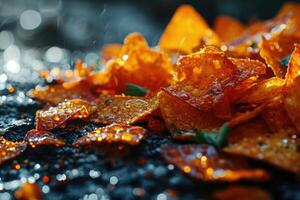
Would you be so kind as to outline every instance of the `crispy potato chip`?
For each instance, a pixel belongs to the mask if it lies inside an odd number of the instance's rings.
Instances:
[[[60,147],[65,145],[65,142],[57,138],[53,135],[53,133],[46,131],[31,130],[26,133],[25,140],[32,148],[34,148],[38,146],[53,146]]]
[[[223,42],[227,42],[232,40],[236,38],[242,34],[245,30],[245,26],[239,21],[238,20],[228,16],[224,15],[220,15],[215,19],[213,29],[215,32]]]
[[[181,99],[175,96],[173,96],[165,91],[158,92],[158,98],[161,111],[163,118],[165,121],[166,125],[169,130],[187,130],[191,129],[208,130],[216,129],[220,127],[225,121],[218,118],[211,112],[201,111],[193,107]]]
[[[138,126],[134,126],[121,124],[111,124],[111,125],[99,128],[78,139],[73,145],[76,146],[83,146],[92,144],[97,143],[123,143],[131,145],[135,145],[139,144],[142,139],[146,136],[147,131],[143,128]]]
[[[50,130],[56,128],[62,128],[66,126],[67,121],[77,119],[84,119],[89,117],[92,113],[96,111],[96,106],[86,101],[79,99],[75,99],[71,100],[65,101],[59,104],[55,107],[50,107],[49,109],[45,110],[41,110],[37,111],[36,116],[36,127],[37,131],[43,131]]]
[[[299,88],[300,80],[300,45],[296,45],[294,50],[291,56],[290,60],[286,77],[286,86],[284,90],[284,97],[285,95],[284,102],[285,108],[290,118],[294,124],[298,131],[300,131],[300,111],[299,113],[300,105],[300,92]]]
[[[120,95],[114,95],[116,96],[108,95],[103,95],[98,99],[96,100],[97,108],[97,112],[91,117],[91,121],[96,123],[107,124],[117,123],[126,124],[132,124],[138,122],[144,121],[150,117],[159,113],[159,105],[156,97],[150,99],[143,97],[124,96]]]
[[[281,33],[285,28],[287,23],[290,18],[288,15],[284,15],[261,23],[257,23],[251,26],[247,29],[245,31],[241,36],[231,41],[226,43],[227,48],[229,52],[234,52],[237,54],[248,56],[252,54],[256,54],[259,52],[258,49],[258,45],[261,41],[261,37],[264,36],[270,38],[272,35]],[[235,53],[230,53],[233,54]]]
[[[263,80],[253,87],[247,91],[247,92],[242,98],[238,100],[239,103],[260,104],[264,104],[269,103],[278,99],[282,97],[283,88],[285,84],[285,80],[275,77],[272,78]]]
[[[268,179],[268,174],[264,170],[258,169],[252,169],[247,165],[246,161],[240,158],[227,156],[225,154],[219,153],[217,151],[213,146],[201,145],[182,145],[178,146],[174,145],[167,145],[160,150],[164,158],[168,163],[176,165],[182,171],[194,178],[203,180],[204,181],[223,181],[230,182],[242,180],[260,180],[260,181]]]
[[[159,47],[163,50],[170,53],[182,53],[186,54],[194,52],[199,50],[201,46],[206,45],[219,45],[220,41],[218,37],[209,27],[205,21],[202,17],[192,6],[188,5],[181,5],[176,11],[171,20],[167,26],[160,39],[159,43]]]
[[[109,45],[104,45],[104,46],[101,50],[101,54],[102,62],[105,63],[112,59],[115,59],[119,57],[122,47],[122,45],[120,44],[107,44]]]
[[[280,78],[284,78],[286,73],[286,66],[281,65],[281,60],[286,56],[292,53],[292,52],[294,48],[294,44],[300,42],[300,37],[298,37],[287,35],[281,34],[277,34],[272,36],[269,40],[265,39],[265,37],[262,37],[262,40],[259,46],[260,50],[260,54],[263,59],[265,60],[268,65],[273,71],[276,76]]]
[[[119,93],[126,92],[126,83],[135,84],[148,89],[153,92],[158,91],[160,87],[169,85],[172,75],[173,66],[168,56],[162,53],[155,50],[150,49],[146,41],[143,36],[137,33],[132,33],[125,38],[123,47],[122,47],[119,58],[109,61],[104,71],[103,75],[105,79],[102,84],[109,88],[109,87],[115,89]]]
[[[271,134],[266,124],[261,120],[255,120],[248,123],[246,123],[231,130],[228,140],[228,146],[224,148],[224,151],[231,154],[241,155],[260,160],[267,162],[271,164],[279,167],[291,172],[300,173],[300,163],[298,162],[300,158],[300,154],[298,150],[298,146],[300,145],[299,135],[296,134],[293,129],[285,130]]]
[[[74,99],[78,99],[79,98],[85,100],[90,101],[94,100],[96,95],[93,94],[90,87],[85,85],[86,84],[80,84],[78,85],[68,89],[60,85],[46,86],[46,87],[29,91],[28,95],[33,98],[40,100],[40,101],[49,103],[53,105],[56,105],[66,100]]]
[[[271,196],[265,191],[260,188],[251,186],[241,186],[237,185],[235,186],[229,186],[228,188],[214,192],[212,196],[212,200],[231,200],[235,199],[242,200],[272,200]]]
[[[284,34],[297,36],[300,37],[300,4],[295,2],[286,2],[281,8],[278,14],[278,16],[282,16],[289,15],[291,16],[286,28],[284,31]]]
[[[27,144],[28,143],[22,142],[15,142],[7,140],[3,137],[1,135],[0,140],[0,165],[8,160],[12,159],[16,157],[26,150]]]
[[[20,188],[14,192],[14,195],[17,200],[42,200],[43,198],[43,196],[40,187],[35,183],[31,183],[25,182]]]

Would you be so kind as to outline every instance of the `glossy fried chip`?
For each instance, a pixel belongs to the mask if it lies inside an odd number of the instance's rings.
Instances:
[[[190,105],[181,99],[175,96],[171,95],[165,91],[161,91],[158,95],[158,99],[162,115],[168,129],[173,130],[187,130],[191,129],[208,130],[216,129],[220,127],[224,122],[224,120],[219,119],[211,112],[201,111],[194,107]]]
[[[288,115],[294,124],[298,131],[300,131],[300,111],[299,113],[300,105],[300,92],[299,88],[300,82],[300,45],[296,45],[294,50],[291,56],[290,60],[286,77],[286,86],[284,90],[284,102],[285,108],[288,114]]]
[[[96,98],[95,97],[91,91],[89,87],[84,84],[80,84],[70,88],[66,88],[61,85],[55,85],[47,86],[43,88],[31,90],[28,95],[43,102],[46,102],[51,104],[52,105],[56,105],[66,100],[74,99],[78,99],[78,98],[89,101],[90,101]]]
[[[286,28],[284,31],[284,34],[297,36],[300,37],[300,3],[292,2],[286,2],[281,8],[278,14],[278,16],[282,16],[289,15],[291,16]]]
[[[138,33],[132,33],[125,38],[123,47],[122,48],[119,57],[107,63],[107,65],[103,73],[107,80],[104,84],[108,87],[115,89],[119,93],[125,92],[127,83],[135,84],[144,87],[153,92],[158,91],[160,87],[169,85],[172,75],[173,66],[169,57],[166,55],[158,51],[149,48],[147,43],[143,36]]]
[[[180,170],[194,178],[203,180],[204,181],[221,181],[230,182],[242,180],[264,180],[268,179],[268,174],[264,170],[258,169],[252,169],[248,166],[246,161],[240,158],[227,156],[225,154],[217,152],[217,151],[213,146],[201,145],[167,145],[162,148],[161,152],[164,158],[168,163],[176,165]]]
[[[247,91],[247,92],[242,98],[237,101],[241,103],[258,104],[264,104],[269,103],[273,101],[282,97],[283,87],[284,89],[285,82],[284,80],[276,77],[271,77],[273,78],[266,79],[258,83],[253,87]]]
[[[34,183],[25,182],[19,189],[14,192],[14,197],[18,200],[42,200],[43,198],[43,196],[40,187],[39,188],[38,184]]]
[[[242,34],[245,30],[245,26],[239,21],[238,20],[228,16],[224,15],[220,15],[215,18],[213,29],[215,32],[223,42],[227,42],[232,40],[236,38]]]
[[[27,144],[28,143],[22,142],[15,142],[7,140],[3,137],[1,135],[0,140],[0,165],[8,160],[12,159],[16,157],[26,150]]]
[[[95,123],[108,124],[116,123],[127,124],[132,124],[138,122],[144,121],[150,117],[157,114],[159,110],[159,105],[156,97],[150,99],[143,97],[126,96],[118,95],[103,95],[96,100],[97,108],[97,112],[92,116],[90,120]]]
[[[115,59],[119,57],[122,47],[122,45],[120,44],[107,44],[109,45],[105,45],[101,50],[101,54],[102,62],[106,63],[108,61],[112,59]]]
[[[47,131],[43,131],[31,130],[26,133],[25,140],[32,148],[34,148],[38,146],[53,146],[60,147],[65,145],[65,142],[57,138],[53,135],[53,133]]]
[[[135,145],[139,144],[142,139],[146,136],[147,131],[143,128],[138,126],[134,126],[121,124],[112,124],[107,126],[99,128],[78,139],[73,145],[76,146],[83,146],[98,143],[123,143],[131,145]]]
[[[287,67],[281,64],[281,60],[288,55],[291,54],[294,48],[294,44],[300,42],[300,37],[297,37],[289,35],[279,34],[274,34],[268,41],[264,36],[259,46],[260,50],[260,54],[263,59],[265,60],[268,65],[273,71],[276,76],[280,78],[284,78],[285,76]]]
[[[197,51],[204,45],[219,45],[220,41],[218,37],[209,27],[205,21],[202,17],[192,6],[188,5],[181,5],[175,12],[171,20],[167,26],[160,39],[159,43],[159,47],[163,50],[170,53],[182,53],[186,54],[191,53]]]
[[[67,121],[77,119],[84,119],[88,117],[94,112],[96,111],[96,107],[92,104],[86,101],[79,99],[75,99],[71,100],[65,101],[59,104],[55,107],[50,107],[49,109],[45,110],[41,110],[37,111],[36,116],[36,127],[37,131],[44,131],[49,130],[60,127],[60,128],[65,127]]]
[[[235,199],[242,200],[272,200],[271,196],[265,191],[262,189],[258,187],[248,186],[242,186],[237,185],[233,186],[229,186],[228,188],[214,192],[212,196],[212,200],[231,200]]]
[[[300,173],[300,163],[298,162],[300,158],[300,154],[298,150],[300,144],[299,135],[292,130],[285,130],[271,134],[266,124],[262,121],[255,120],[237,127],[237,128],[231,130],[228,140],[228,146],[224,148],[225,152],[236,155],[241,155],[256,159],[261,160],[289,171],[296,173]]]

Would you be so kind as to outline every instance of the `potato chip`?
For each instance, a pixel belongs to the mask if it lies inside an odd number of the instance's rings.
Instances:
[[[214,192],[212,196],[212,200],[231,200],[235,199],[242,200],[272,200],[271,196],[265,191],[262,189],[258,187],[248,186],[244,186],[236,185],[234,186],[229,186],[228,188],[220,190]]]
[[[101,54],[102,62],[105,63],[112,59],[115,59],[119,57],[122,47],[122,45],[120,44],[107,44],[109,45],[104,45],[104,46],[101,50]]]
[[[36,89],[29,91],[28,95],[31,97],[41,101],[44,102],[50,103],[52,105],[56,105],[66,100],[77,99],[79,98],[85,100],[90,101],[94,100],[96,95],[93,94],[92,88],[89,87],[91,86],[87,86],[84,84],[80,84],[70,88],[66,88],[61,85],[55,85],[47,86],[42,88]]]
[[[296,127],[299,132],[300,130],[300,115],[299,111],[300,107],[300,92],[299,88],[300,80],[300,45],[296,45],[294,50],[291,56],[290,60],[286,77],[286,86],[284,90],[284,97],[285,95],[284,102],[285,108],[290,118]]]
[[[41,200],[43,199],[43,195],[40,188],[38,184],[34,183],[24,182],[19,189],[14,192],[14,195],[17,200]]]
[[[210,130],[219,128],[224,122],[224,120],[219,119],[215,116],[211,112],[201,111],[193,107],[179,98],[171,95],[165,91],[161,91],[158,95],[159,104],[163,118],[166,122],[166,126],[171,130],[187,130],[191,129]]]
[[[37,131],[43,131],[50,130],[56,128],[62,128],[66,126],[67,121],[77,119],[84,119],[89,117],[92,113],[96,111],[96,106],[86,101],[79,99],[75,99],[71,100],[65,101],[59,104],[55,107],[50,107],[49,109],[45,110],[41,110],[37,111],[36,116],[36,127]]]
[[[1,135],[0,140],[0,165],[8,160],[12,159],[16,157],[26,150],[27,144],[28,143],[22,142],[15,142],[7,140],[3,137]]]
[[[121,124],[111,124],[111,125],[99,128],[78,139],[73,145],[76,146],[82,146],[100,143],[122,143],[131,145],[135,145],[139,144],[142,139],[146,136],[147,131],[143,128],[138,126],[134,126]]]
[[[146,41],[143,36],[137,33],[132,33],[125,38],[123,47],[122,47],[119,58],[109,61],[104,71],[103,75],[107,80],[102,82],[108,87],[115,89],[119,93],[126,92],[126,83],[129,83],[141,86],[146,88],[153,92],[158,91],[160,87],[169,85],[172,77],[172,72],[173,66],[168,56],[162,53],[155,50],[150,49]]]
[[[272,78],[263,80],[253,87],[247,91],[247,92],[242,98],[237,101],[241,103],[258,104],[264,104],[269,103],[278,99],[282,97],[283,88],[285,84],[285,80],[275,77]]]
[[[100,98],[96,100],[97,108],[97,112],[91,117],[91,121],[96,123],[107,124],[117,123],[126,124],[132,124],[138,122],[144,121],[159,112],[159,106],[158,102],[156,98],[149,99],[144,97],[138,97],[118,95],[113,96],[111,95],[101,95]]]
[[[268,174],[264,170],[258,169],[252,169],[247,165],[246,161],[240,158],[226,156],[225,154],[217,152],[217,151],[213,146],[201,145],[167,145],[162,148],[161,152],[164,158],[168,163],[176,165],[177,167],[185,173],[194,178],[203,180],[204,181],[221,181],[230,182],[242,180],[264,180],[268,179]]]
[[[286,56],[292,53],[292,52],[294,48],[294,44],[300,42],[300,37],[291,36],[282,34],[275,34],[268,40],[263,37],[261,42],[259,46],[260,50],[260,54],[261,56],[271,68],[276,76],[280,78],[284,78],[286,73],[286,66],[282,66],[281,60]]]
[[[300,4],[295,2],[286,2],[281,8],[278,14],[278,16],[282,16],[289,15],[291,16],[286,28],[284,31],[284,34],[288,35],[292,35],[300,37]]]
[[[264,161],[284,169],[291,172],[300,173],[300,163],[298,162],[300,158],[300,154],[298,151],[298,147],[300,144],[299,136],[292,129],[288,130],[284,130],[279,132],[274,133],[270,133],[270,132],[266,124],[265,124],[260,120],[255,120],[248,123],[246,123],[236,128],[231,130],[228,140],[228,146],[224,148],[224,151],[231,154],[247,156],[248,157]]]
[[[46,131],[31,130],[26,133],[25,140],[32,148],[34,148],[38,146],[53,146],[60,147],[65,145],[65,142],[57,138],[53,135],[53,133]]]
[[[181,53],[186,54],[191,53],[197,51],[204,45],[220,45],[220,40],[216,34],[211,30],[205,21],[202,17],[192,6],[188,5],[181,5],[176,11],[171,20],[167,26],[160,39],[159,43],[159,47],[163,50],[170,53]]]
[[[215,18],[213,29],[215,32],[223,42],[227,42],[232,40],[236,38],[242,34],[245,30],[245,26],[239,21],[238,20],[228,16],[224,15],[220,15]]]

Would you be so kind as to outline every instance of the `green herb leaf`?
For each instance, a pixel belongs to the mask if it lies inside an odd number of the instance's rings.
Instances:
[[[125,95],[130,96],[145,96],[147,92],[147,88],[144,88],[140,86],[130,83],[126,83],[125,85],[127,89],[124,93]]]
[[[286,66],[287,68],[291,55],[292,54],[289,54],[287,55],[280,60],[281,65]]]
[[[196,134],[195,136],[191,136],[190,135],[189,140],[193,141],[197,143],[204,144],[209,144],[215,146],[215,147],[220,148],[224,147],[229,132],[229,128],[227,123],[224,123],[221,127],[219,133],[215,132],[207,132],[199,130],[196,130]]]

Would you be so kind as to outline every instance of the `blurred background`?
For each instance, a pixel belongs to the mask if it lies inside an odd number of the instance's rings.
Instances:
[[[127,34],[135,31],[140,32],[146,37],[150,45],[156,45],[159,38],[163,30],[177,7],[183,3],[188,3],[194,5],[198,10],[207,20],[211,24],[215,16],[221,14],[225,14],[238,18],[244,22],[255,19],[266,19],[274,16],[282,4],[287,1],[281,0],[198,0],[193,1],[173,0],[153,0],[149,1],[145,0],[76,0],[0,0],[0,91],[4,86],[2,83],[9,79],[15,81],[22,82],[31,81],[36,79],[37,75],[36,71],[41,69],[54,67],[58,65],[65,69],[70,68],[76,58],[82,58],[88,64],[94,64],[98,62],[99,56],[99,52],[103,44],[110,43],[120,43]]]

